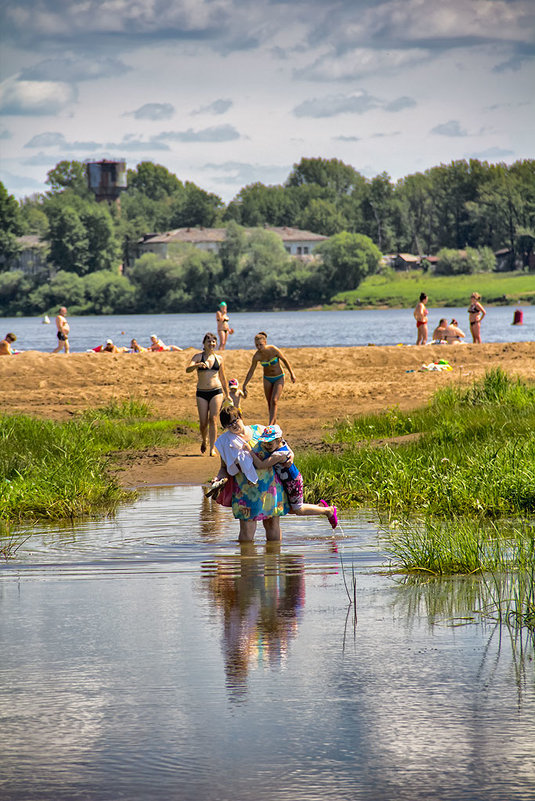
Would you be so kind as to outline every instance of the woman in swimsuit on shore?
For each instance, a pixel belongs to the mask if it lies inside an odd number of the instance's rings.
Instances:
[[[428,311],[425,305],[428,299],[426,293],[421,293],[419,301],[414,311],[414,317],[416,321],[417,331],[417,340],[416,345],[426,345],[428,334]]]
[[[227,310],[227,305],[225,302],[221,302],[216,313],[217,331],[219,338],[219,349],[224,351],[228,337],[231,332]]]
[[[472,333],[473,343],[477,344],[481,344],[481,322],[486,314],[484,307],[480,303],[481,296],[475,291],[471,296],[470,306],[468,309],[471,335]]]
[[[259,332],[255,337],[255,345],[257,352],[253,355],[251,365],[242,386],[243,395],[247,398],[247,385],[252,377],[259,362],[263,366],[263,378],[264,392],[268,404],[269,416],[269,425],[273,425],[277,420],[278,404],[284,385],[284,374],[281,363],[285,365],[294,384],[296,379],[290,364],[278,348],[267,344],[267,333]]]
[[[216,355],[217,339],[214,333],[207,332],[203,340],[203,351],[194,355],[186,370],[187,374],[197,370],[197,384],[196,397],[201,437],[202,438],[201,453],[205,453],[207,449],[207,435],[209,442],[209,452],[211,457],[216,455],[215,444],[217,433],[217,421],[224,395],[228,400],[228,387],[223,365],[222,357]]]

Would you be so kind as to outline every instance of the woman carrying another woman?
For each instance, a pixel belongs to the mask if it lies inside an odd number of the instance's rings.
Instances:
[[[217,341],[215,334],[209,332],[204,335],[202,352],[194,355],[186,370],[187,374],[197,370],[197,384],[196,397],[201,437],[202,438],[201,453],[205,453],[207,449],[207,436],[208,434],[210,456],[216,456],[215,445],[217,430],[217,419],[223,399],[223,394],[228,400],[228,388],[224,370],[222,357],[218,357],[215,352]]]
[[[217,331],[219,338],[219,349],[224,351],[229,334],[233,332],[229,324],[229,318],[227,312],[227,305],[225,302],[221,302],[216,313]]]
[[[284,374],[280,362],[285,365],[288,370],[291,380],[295,383],[295,376],[288,361],[277,347],[267,344],[267,334],[259,331],[254,340],[257,351],[252,358],[252,362],[242,387],[244,397],[247,397],[247,385],[252,377],[259,362],[263,366],[263,378],[264,392],[268,404],[269,416],[269,426],[277,421],[278,404],[284,385]]]
[[[484,307],[480,303],[481,296],[475,291],[471,296],[471,301],[468,310],[471,335],[472,333],[473,343],[481,344],[481,327],[480,325],[482,320],[486,314]]]
[[[279,454],[265,461],[266,469],[254,469],[250,455],[243,446],[246,442],[251,448],[257,443],[265,427],[255,424],[248,426],[244,425],[239,408],[229,406],[220,411],[220,421],[224,431],[216,441],[216,446],[221,456],[221,467],[215,481],[227,478],[227,483],[215,500],[223,505],[232,507],[234,517],[239,520],[239,542],[253,542],[258,520],[263,522],[267,541],[279,541],[281,537],[279,517],[290,512],[286,494],[282,485],[272,466],[275,461],[282,461]]]

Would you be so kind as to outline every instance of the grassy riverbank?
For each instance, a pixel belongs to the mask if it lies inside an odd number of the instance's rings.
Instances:
[[[396,409],[341,422],[331,439],[339,448],[331,453],[307,454],[299,458],[309,496],[335,498],[341,506],[371,505],[391,515],[432,515],[444,518],[455,516],[497,518],[507,516],[534,514],[535,508],[535,388],[508,376],[499,368],[488,371],[483,379],[467,389],[452,386],[436,393],[428,406],[410,413],[403,413]]]
[[[99,510],[110,511],[130,494],[120,488],[108,469],[111,455],[116,451],[139,450],[149,447],[177,445],[175,430],[178,421],[151,420],[148,405],[131,400],[120,402],[113,401],[104,407],[89,411],[70,421],[62,423],[40,420],[25,416],[1,416],[0,421],[0,522],[8,523],[26,520],[79,518]]]
[[[468,305],[471,293],[475,290],[481,294],[484,305],[498,305],[535,304],[535,276],[524,272],[500,273],[482,273],[471,275],[437,276],[418,270],[399,272],[389,270],[384,273],[368,277],[354,290],[337,294],[331,301],[336,304],[345,304],[347,308],[378,307],[394,307],[409,308],[414,307],[421,291],[425,291],[429,298],[429,305],[433,307],[462,307]]]

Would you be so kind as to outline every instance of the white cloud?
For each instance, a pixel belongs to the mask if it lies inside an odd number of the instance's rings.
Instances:
[[[505,159],[507,157],[514,155],[514,151],[498,147],[491,147],[476,153],[469,154],[468,158],[471,158],[481,160],[496,161]]]
[[[147,103],[134,111],[125,113],[125,116],[132,116],[138,119],[146,119],[158,121],[171,119],[175,112],[175,107],[169,103]]]
[[[45,132],[36,135],[23,146],[26,148],[43,148],[57,147],[63,150],[76,151],[93,151],[98,149],[102,146],[98,143],[93,141],[76,141],[70,142],[65,139],[64,135],[58,132]]]
[[[227,142],[236,140],[240,138],[240,135],[233,125],[226,124],[226,125],[215,126],[195,131],[191,128],[185,131],[176,131],[164,132],[155,137],[160,141],[193,142]]]
[[[429,50],[420,48],[402,49],[386,49],[382,52],[377,48],[357,48],[343,53],[334,51],[319,58],[312,64],[295,70],[294,76],[299,79],[314,81],[349,81],[380,73],[387,73],[396,72],[403,68],[417,64],[430,58]]]
[[[38,81],[63,81],[67,75],[70,82],[79,82],[121,76],[132,69],[115,57],[64,57],[62,58],[52,58],[42,61],[23,70],[20,75],[20,79]]]
[[[398,112],[405,109],[414,107],[418,104],[416,102],[413,98],[406,96],[401,96],[392,101],[388,102],[384,107],[385,111],[392,112]]]
[[[200,114],[205,113],[219,115],[223,114],[232,107],[233,103],[230,99],[219,99],[192,112],[192,115]]]
[[[438,125],[431,129],[432,134],[450,137],[465,137],[469,135],[467,131],[461,128],[460,122],[457,120],[451,120],[449,121]]]
[[[267,185],[279,184],[285,181],[291,170],[291,165],[264,165],[256,163],[248,163],[233,161],[230,161],[219,164],[215,163],[208,163],[204,165],[204,169],[224,174],[216,176],[215,181],[222,184],[234,185],[242,187],[258,182],[261,182]]]
[[[330,117],[348,113],[353,114],[363,114],[379,106],[380,102],[377,98],[369,95],[366,91],[362,90],[356,93],[348,95],[341,94],[325,96],[321,98],[315,98],[304,101],[293,109],[294,115],[298,117],[311,117],[315,118]]]
[[[15,79],[7,79],[0,87],[0,112],[9,115],[20,115],[39,116],[56,114],[65,110],[77,101],[77,89],[69,83],[62,82],[40,81],[19,81]]]

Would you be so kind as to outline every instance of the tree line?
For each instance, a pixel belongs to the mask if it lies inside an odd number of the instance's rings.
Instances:
[[[218,196],[179,178],[162,166],[147,161],[128,171],[127,188],[121,195],[121,209],[96,202],[88,187],[82,162],[61,160],[47,175],[48,191],[16,201],[0,183],[0,301],[1,314],[39,314],[65,302],[81,313],[200,311],[211,309],[216,299],[224,295],[235,308],[297,307],[327,302],[338,291],[355,288],[363,278],[379,269],[381,253],[410,252],[423,256],[440,253],[440,262],[434,269],[449,274],[494,268],[493,251],[509,248],[511,268],[519,263],[528,268],[535,243],[535,160],[522,160],[510,165],[461,160],[410,175],[394,183],[385,172],[368,180],[350,165],[335,159],[303,158],[291,171],[284,185],[268,186],[258,183],[244,187],[226,207]],[[228,226],[228,237],[219,254],[203,253],[190,246],[177,246],[166,261],[148,255],[136,260],[137,242],[144,233],[198,226]],[[265,225],[297,227],[330,237],[317,251],[322,259],[299,263],[287,256],[280,240],[262,229]],[[33,233],[49,243],[47,254],[48,270],[33,276],[9,269],[19,249],[17,236]],[[246,236],[244,227],[259,229]]]

